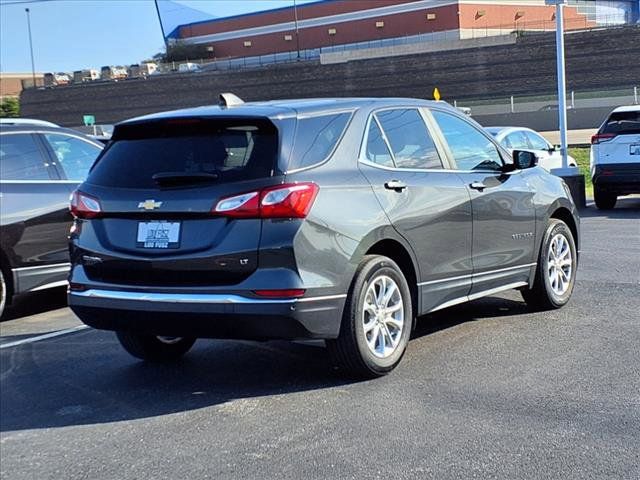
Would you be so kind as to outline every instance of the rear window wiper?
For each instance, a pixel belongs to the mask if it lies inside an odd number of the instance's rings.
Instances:
[[[219,173],[191,172],[160,172],[152,175],[152,180],[159,185],[164,186],[169,186],[189,184],[200,183],[207,183],[214,182],[219,179]]]

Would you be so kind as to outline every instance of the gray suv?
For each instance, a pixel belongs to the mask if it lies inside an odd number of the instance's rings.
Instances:
[[[511,155],[475,122],[446,103],[406,99],[322,99],[243,103],[236,97],[222,95],[221,105],[151,115],[117,124],[111,141],[72,198],[71,269],[69,293],[70,308],[89,326],[116,331],[123,348],[146,361],[175,359],[189,350],[196,338],[283,339],[323,339],[337,364],[352,374],[367,377],[384,375],[399,364],[418,316],[509,289],[520,289],[527,303],[538,308],[558,308],[569,302],[577,269],[579,218],[565,183],[536,166],[533,153],[516,151]]]

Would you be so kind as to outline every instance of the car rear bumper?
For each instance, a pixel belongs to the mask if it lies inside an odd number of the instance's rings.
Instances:
[[[592,180],[594,184],[599,190],[612,193],[623,194],[640,193],[640,163],[621,163],[617,164],[599,164],[595,166]]]
[[[336,295],[309,297],[294,299],[256,299],[234,294],[180,293],[158,293],[115,290],[91,289],[83,291],[70,291],[68,297],[70,309],[86,324],[97,329],[136,331],[155,335],[178,336],[190,336],[210,338],[257,339],[301,339],[316,338],[325,339],[336,338],[338,334],[346,295]]]

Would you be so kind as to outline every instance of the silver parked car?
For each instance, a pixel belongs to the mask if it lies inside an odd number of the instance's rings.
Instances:
[[[485,129],[490,132],[500,144],[511,152],[515,150],[530,151],[534,153],[538,161],[538,165],[548,171],[553,169],[562,167],[562,157],[560,152],[543,137],[537,132],[531,129],[523,127],[489,127]],[[577,166],[576,160],[572,157],[568,155],[568,166]]]

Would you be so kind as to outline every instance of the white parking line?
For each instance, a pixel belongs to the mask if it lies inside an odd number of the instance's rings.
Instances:
[[[0,349],[18,346],[24,344],[31,343],[68,334],[89,328],[87,325],[80,325],[75,327],[49,333],[11,342],[0,344]]]

